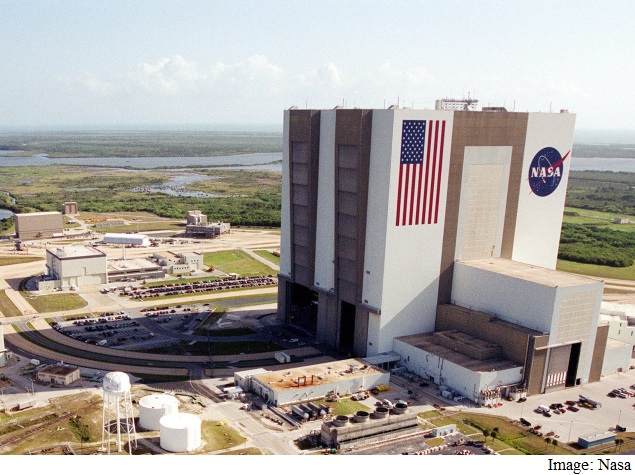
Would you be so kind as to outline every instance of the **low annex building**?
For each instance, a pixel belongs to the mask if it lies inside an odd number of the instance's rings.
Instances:
[[[46,250],[46,261],[47,275],[38,285],[39,290],[52,290],[56,288],[63,288],[78,287],[84,285],[95,285],[108,283],[107,264],[107,258],[105,253],[91,246],[66,246]]]
[[[166,273],[177,274],[197,271],[203,267],[203,254],[196,252],[192,252],[174,253],[169,251],[164,253],[154,253],[152,257],[160,265],[165,268]]]
[[[267,403],[279,406],[322,398],[332,392],[343,395],[350,394],[377,386],[389,384],[390,374],[359,359],[347,359],[308,366],[271,371],[261,369],[251,370],[247,373],[235,373],[235,382],[247,391],[251,391],[263,398]]]
[[[80,370],[76,367],[64,365],[51,365],[37,372],[37,380],[41,382],[52,383],[67,386],[80,379]]]
[[[138,258],[136,259],[121,259],[108,261],[108,278],[109,282],[122,282],[165,277],[165,273],[161,266],[147,259]]]
[[[597,325],[603,289],[603,281],[499,258],[455,261],[451,303],[438,305],[435,332],[396,338],[394,350],[402,356],[402,363],[409,371],[448,388],[448,392],[482,403],[488,399],[501,397],[501,391],[524,389],[529,395],[544,393],[601,380],[603,356],[607,347],[608,325]]]

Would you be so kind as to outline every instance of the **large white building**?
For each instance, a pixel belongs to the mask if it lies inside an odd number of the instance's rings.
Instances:
[[[575,118],[573,114],[433,111],[391,108],[386,110],[337,109],[329,110],[288,110],[284,119],[282,234],[279,285],[279,319],[299,325],[348,355],[367,356],[396,350],[397,338],[434,333],[461,324],[461,331],[468,336],[475,326],[463,324],[476,311],[483,322],[490,322],[492,331],[477,338],[500,345],[502,357],[523,368],[518,374],[518,382],[534,393],[595,380],[600,378],[601,361],[595,361],[606,345],[606,331],[595,330],[603,284],[590,278],[571,283],[572,277],[555,272],[572,145]],[[576,323],[577,297],[582,298],[583,323]],[[514,348],[519,341],[525,344],[521,353]],[[472,290],[472,284],[480,286],[478,293]]]
[[[47,275],[45,279],[39,282],[39,290],[51,290],[55,288],[67,288],[108,283],[107,258],[105,253],[91,246],[65,246],[46,250],[46,259]]]

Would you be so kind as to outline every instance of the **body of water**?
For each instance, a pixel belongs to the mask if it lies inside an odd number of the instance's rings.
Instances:
[[[204,157],[95,157],[73,158],[50,158],[45,155],[36,155],[28,157],[6,157],[10,153],[16,153],[16,151],[0,151],[0,167],[7,166],[38,166],[54,164],[109,167],[128,169],[142,169],[171,168],[178,169],[194,167],[214,167],[277,171],[282,172],[282,153],[262,153],[226,156]],[[629,158],[608,158],[604,157],[586,158],[571,157],[571,170],[585,170],[625,172],[635,172],[635,159]]]
[[[281,171],[282,153],[261,153],[225,156],[201,157],[92,157],[66,158],[50,158],[44,154],[40,154],[27,157],[8,157],[7,154],[16,153],[16,151],[1,151],[0,156],[0,167],[7,166],[40,166],[53,164],[109,167],[143,169],[169,168],[210,167],[232,167],[262,170],[272,170]]]
[[[9,210],[0,208],[0,219],[6,219],[11,217],[12,215],[13,217],[13,212]]]
[[[601,171],[624,172],[628,172],[635,173],[635,159],[631,158],[604,158],[600,157],[590,158],[582,158],[572,157],[571,160],[570,170],[575,171]]]

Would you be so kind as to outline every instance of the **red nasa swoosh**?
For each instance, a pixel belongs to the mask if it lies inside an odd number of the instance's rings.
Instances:
[[[557,162],[552,165],[551,164],[551,168],[557,168],[561,165],[563,164],[563,163],[568,157],[571,151],[570,149],[558,162]],[[532,186],[531,193],[534,193],[534,189]]]

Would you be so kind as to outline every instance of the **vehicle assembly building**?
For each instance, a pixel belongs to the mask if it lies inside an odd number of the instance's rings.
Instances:
[[[303,327],[321,340],[359,358],[394,351],[401,355],[401,366],[444,385],[451,381],[459,393],[476,400],[484,387],[519,384],[532,394],[599,380],[607,337],[606,327],[598,327],[598,313],[604,284],[599,280],[577,277],[555,271],[576,116],[568,113],[531,113],[401,109],[393,107],[386,110],[299,110],[294,108],[284,113],[282,229],[279,283],[279,318]],[[436,355],[444,374],[419,362],[424,354]],[[453,342],[464,354],[450,357]],[[482,374],[482,364],[499,361]]]
[[[59,212],[38,212],[34,213],[17,213],[14,215],[15,225],[15,229],[17,237],[22,240],[35,239],[44,239],[63,234],[63,215]]]

